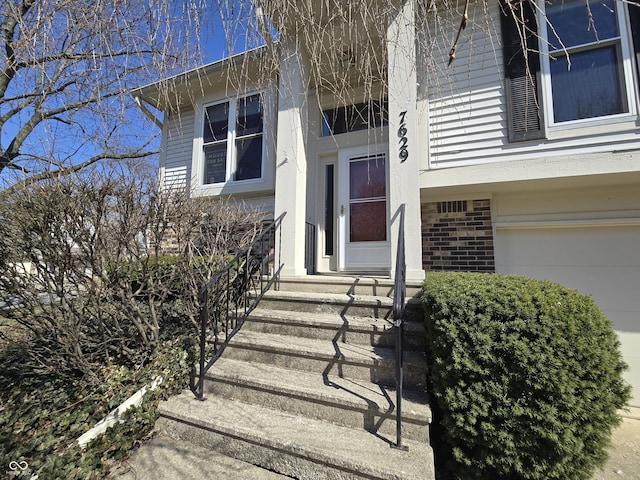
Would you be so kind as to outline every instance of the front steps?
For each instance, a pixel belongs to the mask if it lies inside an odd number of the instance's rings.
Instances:
[[[205,382],[205,401],[197,401],[189,391],[162,404],[157,429],[168,435],[293,478],[308,479],[335,479],[356,478],[429,480],[434,478],[433,455],[429,442],[430,411],[426,394],[426,365],[424,357],[424,331],[422,322],[409,322],[406,329],[405,374],[405,394],[403,398],[403,443],[410,448],[406,451],[389,448],[395,441],[395,411],[393,331],[390,324],[392,284],[389,280],[314,276],[300,279],[283,279],[280,291],[269,291],[208,373]],[[408,309],[422,307],[412,303]]]

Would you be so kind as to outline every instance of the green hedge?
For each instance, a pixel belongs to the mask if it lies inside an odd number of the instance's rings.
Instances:
[[[185,283],[196,282],[196,291],[230,259],[229,255],[221,255],[214,257],[193,256],[189,258],[177,255],[165,255],[156,257],[146,257],[135,260],[122,260],[108,266],[107,271],[110,281],[128,284],[133,292],[137,292],[141,297],[149,294],[148,282],[152,279],[157,283],[163,283],[168,287],[170,294],[170,299],[180,298],[185,292]]]
[[[24,479],[37,476],[41,480],[87,480],[110,478],[109,472],[131,453],[132,449],[151,435],[157,418],[159,402],[187,388],[190,369],[195,360],[192,355],[195,347],[193,338],[183,331],[177,334],[174,330],[171,340],[165,338],[141,369],[134,370],[110,362],[98,371],[98,382],[93,384],[84,379],[71,380],[55,371],[45,374],[36,374],[23,367],[28,361],[25,354],[28,344],[19,342],[9,345],[0,345],[0,358],[3,368],[0,378],[0,404],[8,406],[0,409],[0,458],[5,459],[4,471],[8,471],[9,461],[27,462],[29,470],[21,475],[9,476],[5,478]],[[149,384],[158,375],[163,376],[163,383],[156,390],[147,393],[141,405],[126,412],[127,421],[109,428],[106,432],[89,443],[86,449],[81,450],[76,440],[141,387]]]
[[[616,412],[630,399],[630,389],[620,375],[626,367],[621,358],[619,343],[610,323],[603,315],[591,298],[550,282],[504,275],[461,273],[430,273],[425,281],[423,298],[425,306],[430,362],[430,380],[441,430],[438,441],[445,441],[453,456],[442,466],[452,478],[477,480],[516,479],[589,479],[596,468],[604,463],[612,428],[620,422]]]

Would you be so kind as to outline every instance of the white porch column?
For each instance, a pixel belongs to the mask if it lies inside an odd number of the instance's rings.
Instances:
[[[401,204],[405,204],[405,239],[407,274],[407,280],[422,280],[424,276],[422,264],[418,137],[428,132],[417,132],[417,76],[416,67],[415,0],[399,0],[395,11],[390,20],[387,32],[388,64],[389,136],[389,202],[391,221],[392,269],[395,269],[395,258],[398,241],[399,213]]]
[[[305,244],[305,227],[307,163],[306,148],[308,121],[307,103],[308,83],[304,59],[299,44],[282,45],[282,56],[279,82],[275,182],[275,202],[274,213],[276,218],[284,212],[287,212],[282,224],[281,244],[279,246],[284,265],[282,276],[294,276],[307,275],[304,264]]]

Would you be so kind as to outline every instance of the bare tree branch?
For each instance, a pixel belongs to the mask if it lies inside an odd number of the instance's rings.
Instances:
[[[185,14],[178,17],[174,0],[118,0],[111,2],[95,0],[5,0],[0,12],[0,176],[6,168],[28,171],[36,178],[49,178],[50,172],[76,171],[102,160],[149,157],[159,147],[149,139],[157,139],[160,131],[156,128],[130,129],[130,123],[148,122],[128,93],[130,89],[193,67],[199,63],[200,29],[208,9],[205,0],[184,0]],[[108,140],[110,144],[103,155],[94,153]],[[139,154],[141,144],[151,147],[143,155]]]
[[[62,167],[32,175],[24,180],[6,188],[2,193],[10,195],[20,189],[41,181],[55,179],[69,175],[80,171],[103,160],[130,160],[146,158],[159,152],[155,151],[145,151],[137,153],[129,152],[125,154],[117,154],[104,152],[93,156],[79,163],[66,167]]]
[[[468,19],[469,4],[469,0],[465,0],[465,4],[463,13],[457,33],[455,40],[449,53],[449,58],[448,63],[449,67],[453,62],[455,58],[457,48],[461,33],[466,27]]]
[[[164,311],[169,303],[179,298],[180,320],[194,326],[199,312],[198,289],[229,259],[229,254],[249,243],[261,228],[263,215],[231,202],[190,199],[188,191],[176,189],[169,191],[159,189],[154,175],[137,169],[120,171],[107,168],[92,172],[85,170],[59,178],[46,178],[10,192],[0,192],[0,239],[7,247],[0,257],[0,302],[20,305],[19,309],[3,310],[3,315],[10,317],[41,341],[31,352],[33,369],[60,369],[61,373],[91,375],[99,365],[114,357],[134,365],[139,364],[158,343],[162,326],[167,324]]]

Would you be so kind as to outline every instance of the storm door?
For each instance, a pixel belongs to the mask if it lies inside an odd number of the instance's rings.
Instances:
[[[339,203],[338,220],[339,266],[341,271],[352,272],[373,272],[390,269],[390,246],[388,228],[387,164],[386,151],[382,150],[372,151],[367,147],[360,149],[350,149],[339,153],[339,168],[338,187]]]

